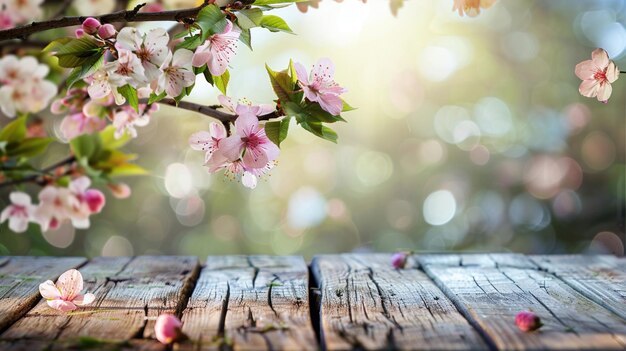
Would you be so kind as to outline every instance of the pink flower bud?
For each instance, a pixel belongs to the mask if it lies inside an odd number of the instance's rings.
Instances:
[[[528,311],[523,311],[516,314],[515,322],[519,329],[525,332],[533,331],[539,329],[543,325],[540,319],[537,315],[532,312]]]
[[[65,99],[59,99],[54,101],[53,102],[50,108],[52,113],[55,114],[62,114],[66,112],[68,110],[67,105],[64,100]]]
[[[114,36],[117,32],[115,28],[112,24],[103,24],[98,30],[98,35],[103,39],[108,39]]]
[[[83,201],[85,201],[91,213],[99,213],[104,206],[106,201],[105,197],[101,191],[94,189],[88,189],[83,196]]]
[[[75,31],[75,36],[76,38],[80,38],[84,36],[85,35],[85,31],[81,28],[77,28]]]
[[[83,29],[85,33],[91,34],[95,34],[98,30],[98,29],[101,25],[101,23],[96,19],[92,17],[88,17],[82,24],[82,29]]]
[[[394,254],[393,253],[391,260],[391,264],[393,267],[397,269],[404,269],[407,262],[408,254],[405,252],[398,252]]]
[[[118,199],[123,199],[128,198],[131,194],[131,190],[129,186],[127,184],[123,183],[109,183],[108,186],[113,196]]]
[[[158,341],[164,344],[169,344],[173,342],[181,340],[185,338],[185,334],[181,332],[182,323],[176,316],[168,314],[161,314],[157,319],[155,325],[155,334]]]

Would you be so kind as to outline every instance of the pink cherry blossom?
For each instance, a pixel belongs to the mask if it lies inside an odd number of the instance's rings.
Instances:
[[[248,100],[244,98],[238,101],[237,105],[234,104],[232,99],[223,95],[219,95],[218,100],[223,107],[230,112],[239,115],[243,114],[250,113],[256,116],[261,116],[273,112],[276,108],[272,105],[268,104],[264,104],[254,105]]]
[[[517,314],[515,318],[515,322],[519,329],[525,332],[533,331],[539,329],[543,325],[539,317],[535,313],[528,311],[522,311]]]
[[[303,88],[306,98],[311,101],[318,102],[322,109],[334,115],[339,115],[343,107],[343,102],[339,96],[348,90],[339,86],[333,79],[335,69],[333,62],[326,58],[322,58],[313,67],[309,77],[305,68],[299,63],[295,64],[297,76],[300,86]]]
[[[60,128],[61,133],[65,139],[69,140],[84,134],[90,134],[104,129],[107,125],[106,120],[98,117],[87,116],[83,113],[77,113],[66,116],[61,123]]]
[[[580,94],[587,97],[597,97],[597,100],[606,103],[611,95],[612,91],[611,83],[615,82],[619,76],[619,70],[613,61],[609,59],[607,52],[603,49],[599,48],[592,52],[592,59],[584,61],[576,65],[575,72],[578,77],[583,80],[579,88]]]
[[[49,230],[56,230],[62,222],[68,219],[69,213],[68,209],[75,206],[79,206],[78,201],[70,192],[67,188],[62,188],[49,185],[41,190],[38,196],[40,202],[34,212],[35,221],[40,225],[42,231],[46,232]]]
[[[221,123],[213,122],[209,126],[209,131],[203,131],[197,132],[191,135],[189,139],[189,144],[192,149],[205,152],[205,162],[209,162],[208,161],[216,150],[218,150],[220,141],[228,136],[225,127]]]
[[[121,110],[116,112],[113,117],[113,125],[115,128],[114,138],[119,139],[126,133],[134,138],[137,137],[137,132],[136,127],[143,127],[149,124],[150,120],[150,116],[148,113],[144,113],[140,105],[140,113],[139,113],[129,106],[124,106]]]
[[[210,73],[214,76],[221,76],[227,69],[228,65],[235,54],[237,48],[237,44],[240,34],[240,30],[227,20],[227,24],[223,32],[214,34],[209,37],[205,43],[197,47],[192,61],[193,67],[200,67],[207,64]]]
[[[82,306],[87,305],[95,301],[95,295],[91,293],[81,294],[83,287],[83,278],[80,272],[75,269],[71,269],[63,273],[58,279],[55,285],[50,279],[39,285],[39,290],[42,297],[46,299],[47,303],[50,307],[64,312],[68,312],[77,309],[77,306]]]
[[[392,255],[391,260],[391,264],[394,268],[398,269],[402,269],[405,268],[407,261],[408,257],[407,253],[403,252],[397,252]]]
[[[257,186],[258,178],[270,172],[272,168],[276,165],[276,161],[271,161],[261,168],[247,168],[242,159],[230,161],[224,156],[220,152],[216,152],[205,164],[208,168],[209,173],[214,173],[223,169],[225,170],[225,177],[231,180],[240,180],[245,187],[253,189]]]
[[[33,218],[33,214],[35,209],[35,206],[31,204],[31,199],[28,194],[21,192],[12,192],[9,196],[11,204],[0,213],[0,223],[3,223],[8,220],[9,222],[9,228],[16,233],[21,233],[27,230],[29,221]]]
[[[186,336],[181,332],[182,325],[181,321],[177,317],[173,315],[167,314],[162,314],[157,318],[154,329],[157,340],[163,344],[170,344],[176,341],[186,338]]]
[[[160,68],[165,62],[168,56],[169,51],[167,47],[169,40],[169,34],[162,28],[157,28],[150,30],[147,34],[143,35],[138,29],[131,27],[126,27],[121,29],[117,36],[116,48],[132,51],[140,60],[145,71],[147,78],[151,81],[158,78],[160,74]]]
[[[192,85],[195,83],[195,75],[191,63],[193,55],[192,51],[185,49],[179,49],[172,55],[170,51],[167,58],[161,67],[162,73],[159,78],[156,93],[159,94],[164,91],[171,97],[176,97],[182,93],[183,89]]]
[[[114,79],[110,71],[111,66],[106,66],[96,71],[88,80],[89,81],[88,94],[93,99],[99,99],[106,98],[112,95],[118,105],[124,104],[125,99],[117,90],[117,88],[123,86],[126,82]]]
[[[109,78],[115,86],[119,87],[128,84],[136,88],[138,88],[148,83],[141,60],[132,52],[128,50],[118,50],[118,56],[117,60],[106,64],[105,67],[109,70],[110,74]]]
[[[231,162],[240,158],[243,151],[243,162],[246,168],[264,168],[268,162],[273,161],[279,156],[279,148],[266,136],[264,127],[259,124],[259,119],[252,113],[245,113],[238,116],[235,125],[236,133],[220,141],[219,151]]]

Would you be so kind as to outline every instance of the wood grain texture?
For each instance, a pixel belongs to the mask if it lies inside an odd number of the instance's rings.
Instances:
[[[580,293],[626,320],[626,258],[607,255],[588,256],[574,255],[554,255],[552,256],[530,256],[531,260],[543,269],[561,279]]]
[[[153,319],[160,313],[180,313],[190,294],[200,266],[196,257],[158,257],[142,256],[137,258],[119,257],[104,257],[94,259],[80,269],[85,281],[85,290],[96,294],[96,300],[93,304],[70,313],[66,313],[50,309],[43,300],[26,315],[0,336],[2,340],[25,341],[23,340],[49,341],[53,349],[63,349],[71,345],[87,345],[95,343],[99,348],[116,347],[128,347],[133,338],[153,338]],[[141,344],[143,348],[157,347],[157,343],[151,341]]]
[[[317,256],[312,263],[312,270],[322,294],[321,309],[321,332],[324,346],[329,350],[344,350],[356,348],[368,350],[391,349],[407,350],[424,349],[440,350],[451,349],[485,349],[486,345],[480,336],[455,308],[451,302],[435,284],[422,272],[415,269],[394,270],[390,263],[390,254],[344,254]]]
[[[55,280],[60,275],[67,270],[78,267],[86,262],[86,259],[74,257],[63,258],[43,257],[0,257],[0,331],[4,330],[28,312],[41,298],[39,291],[39,284],[49,279]]]
[[[626,322],[609,311],[579,293],[552,274],[542,271],[527,257],[520,255],[450,255],[442,257],[426,255],[416,257],[419,263],[427,273],[483,335],[487,337],[492,345],[500,349],[512,350],[545,349],[626,349]],[[522,310],[530,310],[539,315],[544,325],[538,332],[526,333],[519,330],[514,323],[515,315]]]
[[[314,331],[311,324],[308,302],[308,269],[302,257],[244,256],[218,256],[208,258],[205,266],[200,275],[195,289],[183,314],[183,330],[190,338],[189,342],[177,345],[176,349],[204,350],[231,347],[236,350],[318,350]]]

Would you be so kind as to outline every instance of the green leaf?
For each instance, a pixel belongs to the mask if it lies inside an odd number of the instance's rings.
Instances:
[[[0,141],[4,141],[9,143],[16,142],[20,141],[25,138],[26,134],[26,116],[21,116],[16,119],[5,126],[0,132]]]
[[[212,76],[213,80],[214,86],[218,88],[224,95],[228,95],[226,94],[228,84],[230,77],[229,71],[227,69],[222,76]]]
[[[247,30],[242,30],[239,37],[239,40],[252,50],[251,38],[251,34],[249,29]]]
[[[11,144],[7,149],[7,155],[11,157],[33,157],[42,153],[46,150],[47,146],[54,140],[51,138],[27,138],[29,139],[24,139],[20,142],[16,144]]]
[[[328,112],[322,109],[318,103],[309,103],[301,112],[306,115],[306,120],[315,120],[320,122],[329,123],[334,123],[339,121],[346,122],[340,115],[335,116]]]
[[[66,79],[67,89],[69,89],[77,82],[85,77],[89,76],[96,72],[103,65],[104,61],[104,55],[94,55],[88,59],[79,67],[75,67],[70,74]]]
[[[100,151],[100,139],[98,135],[93,135],[85,134],[70,140],[70,147],[75,156],[80,159],[84,159],[89,160]]]
[[[41,51],[44,52],[55,52],[66,44],[73,40],[74,40],[74,38],[68,37],[64,37],[52,41]]]
[[[62,46],[58,48],[58,50],[55,55],[59,60],[59,66],[66,68],[71,68],[83,65],[86,62],[92,57],[103,53],[103,48],[101,48],[96,40],[89,36],[84,36],[78,39],[73,39]]]
[[[185,49],[193,50],[203,43],[203,42],[202,38],[200,34],[196,34],[194,35],[186,38],[181,42],[176,45],[176,49],[184,48]]]
[[[261,25],[263,14],[262,10],[258,8],[252,8],[248,9],[244,9],[240,10],[236,13],[237,19],[237,23],[242,30],[247,30],[251,28],[257,27]]]
[[[164,90],[161,94],[157,95],[156,94],[152,92],[149,97],[148,102],[148,104],[152,104],[161,100],[167,96],[167,94]]]
[[[347,112],[357,109],[349,105],[346,101],[342,99],[343,104],[342,111],[343,112]]]
[[[120,139],[116,139],[114,135],[115,133],[115,127],[109,125],[103,130],[99,132],[100,139],[103,146],[108,150],[113,150],[118,149],[122,147],[131,140],[131,136],[127,133],[123,134]]]
[[[277,32],[280,31],[292,34],[294,33],[291,29],[283,19],[277,16],[271,15],[266,15],[262,17],[260,22],[260,26],[269,30],[273,32]]]
[[[278,146],[280,146],[281,142],[285,140],[288,134],[289,124],[292,117],[286,117],[279,121],[270,121],[265,123],[265,130],[266,134],[271,141]]]
[[[214,4],[209,4],[211,5],[206,6],[200,10],[197,17],[196,22],[202,30],[201,38],[201,42],[204,42],[210,35],[223,32],[227,24],[226,16],[224,14],[218,6]]]
[[[270,77],[271,84],[274,91],[279,99],[283,102],[292,101],[290,96],[293,92],[294,85],[291,78],[287,72],[285,71],[278,72],[274,71],[266,64],[266,69]]]
[[[145,169],[135,164],[129,163],[124,163],[112,169],[108,176],[129,176],[144,175],[148,173]]]
[[[304,128],[304,129],[321,138],[332,142],[337,144],[338,137],[337,133],[331,129],[323,125],[319,122],[303,122],[299,124]]]
[[[117,91],[124,97],[125,97],[129,105],[134,108],[137,113],[138,111],[138,103],[139,101],[136,89],[128,84],[124,85],[124,86],[117,88]]]

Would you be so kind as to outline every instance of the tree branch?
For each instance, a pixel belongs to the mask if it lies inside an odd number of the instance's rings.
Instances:
[[[195,18],[199,11],[209,3],[205,1],[205,3],[195,8],[157,12],[138,12],[146,4],[140,4],[131,10],[125,10],[99,16],[92,16],[97,19],[102,23],[115,23],[138,22],[163,21],[174,21],[179,22],[189,18]],[[13,28],[0,31],[0,41],[12,39],[23,39],[32,34],[53,29],[80,25],[88,16],[68,16],[50,20],[35,22]]]
[[[224,112],[218,110],[219,106],[212,106],[202,105],[186,101],[180,101],[177,106],[175,99],[166,98],[158,101],[158,103],[191,111],[206,115],[214,118],[224,123],[233,122],[237,119],[238,115]],[[268,120],[284,116],[278,111],[274,111],[274,112],[264,115],[258,117],[259,120]],[[140,99],[139,104],[146,104],[149,99]]]
[[[36,174],[38,175],[33,175],[19,179],[8,181],[0,182],[0,188],[2,188],[21,184],[31,182],[36,183],[41,185],[45,184],[44,179],[39,179],[45,176],[45,173],[48,173],[60,167],[64,166],[69,165],[75,162],[76,160],[75,156],[71,156],[66,158],[52,165],[41,170],[41,173],[44,173],[44,175]]]

